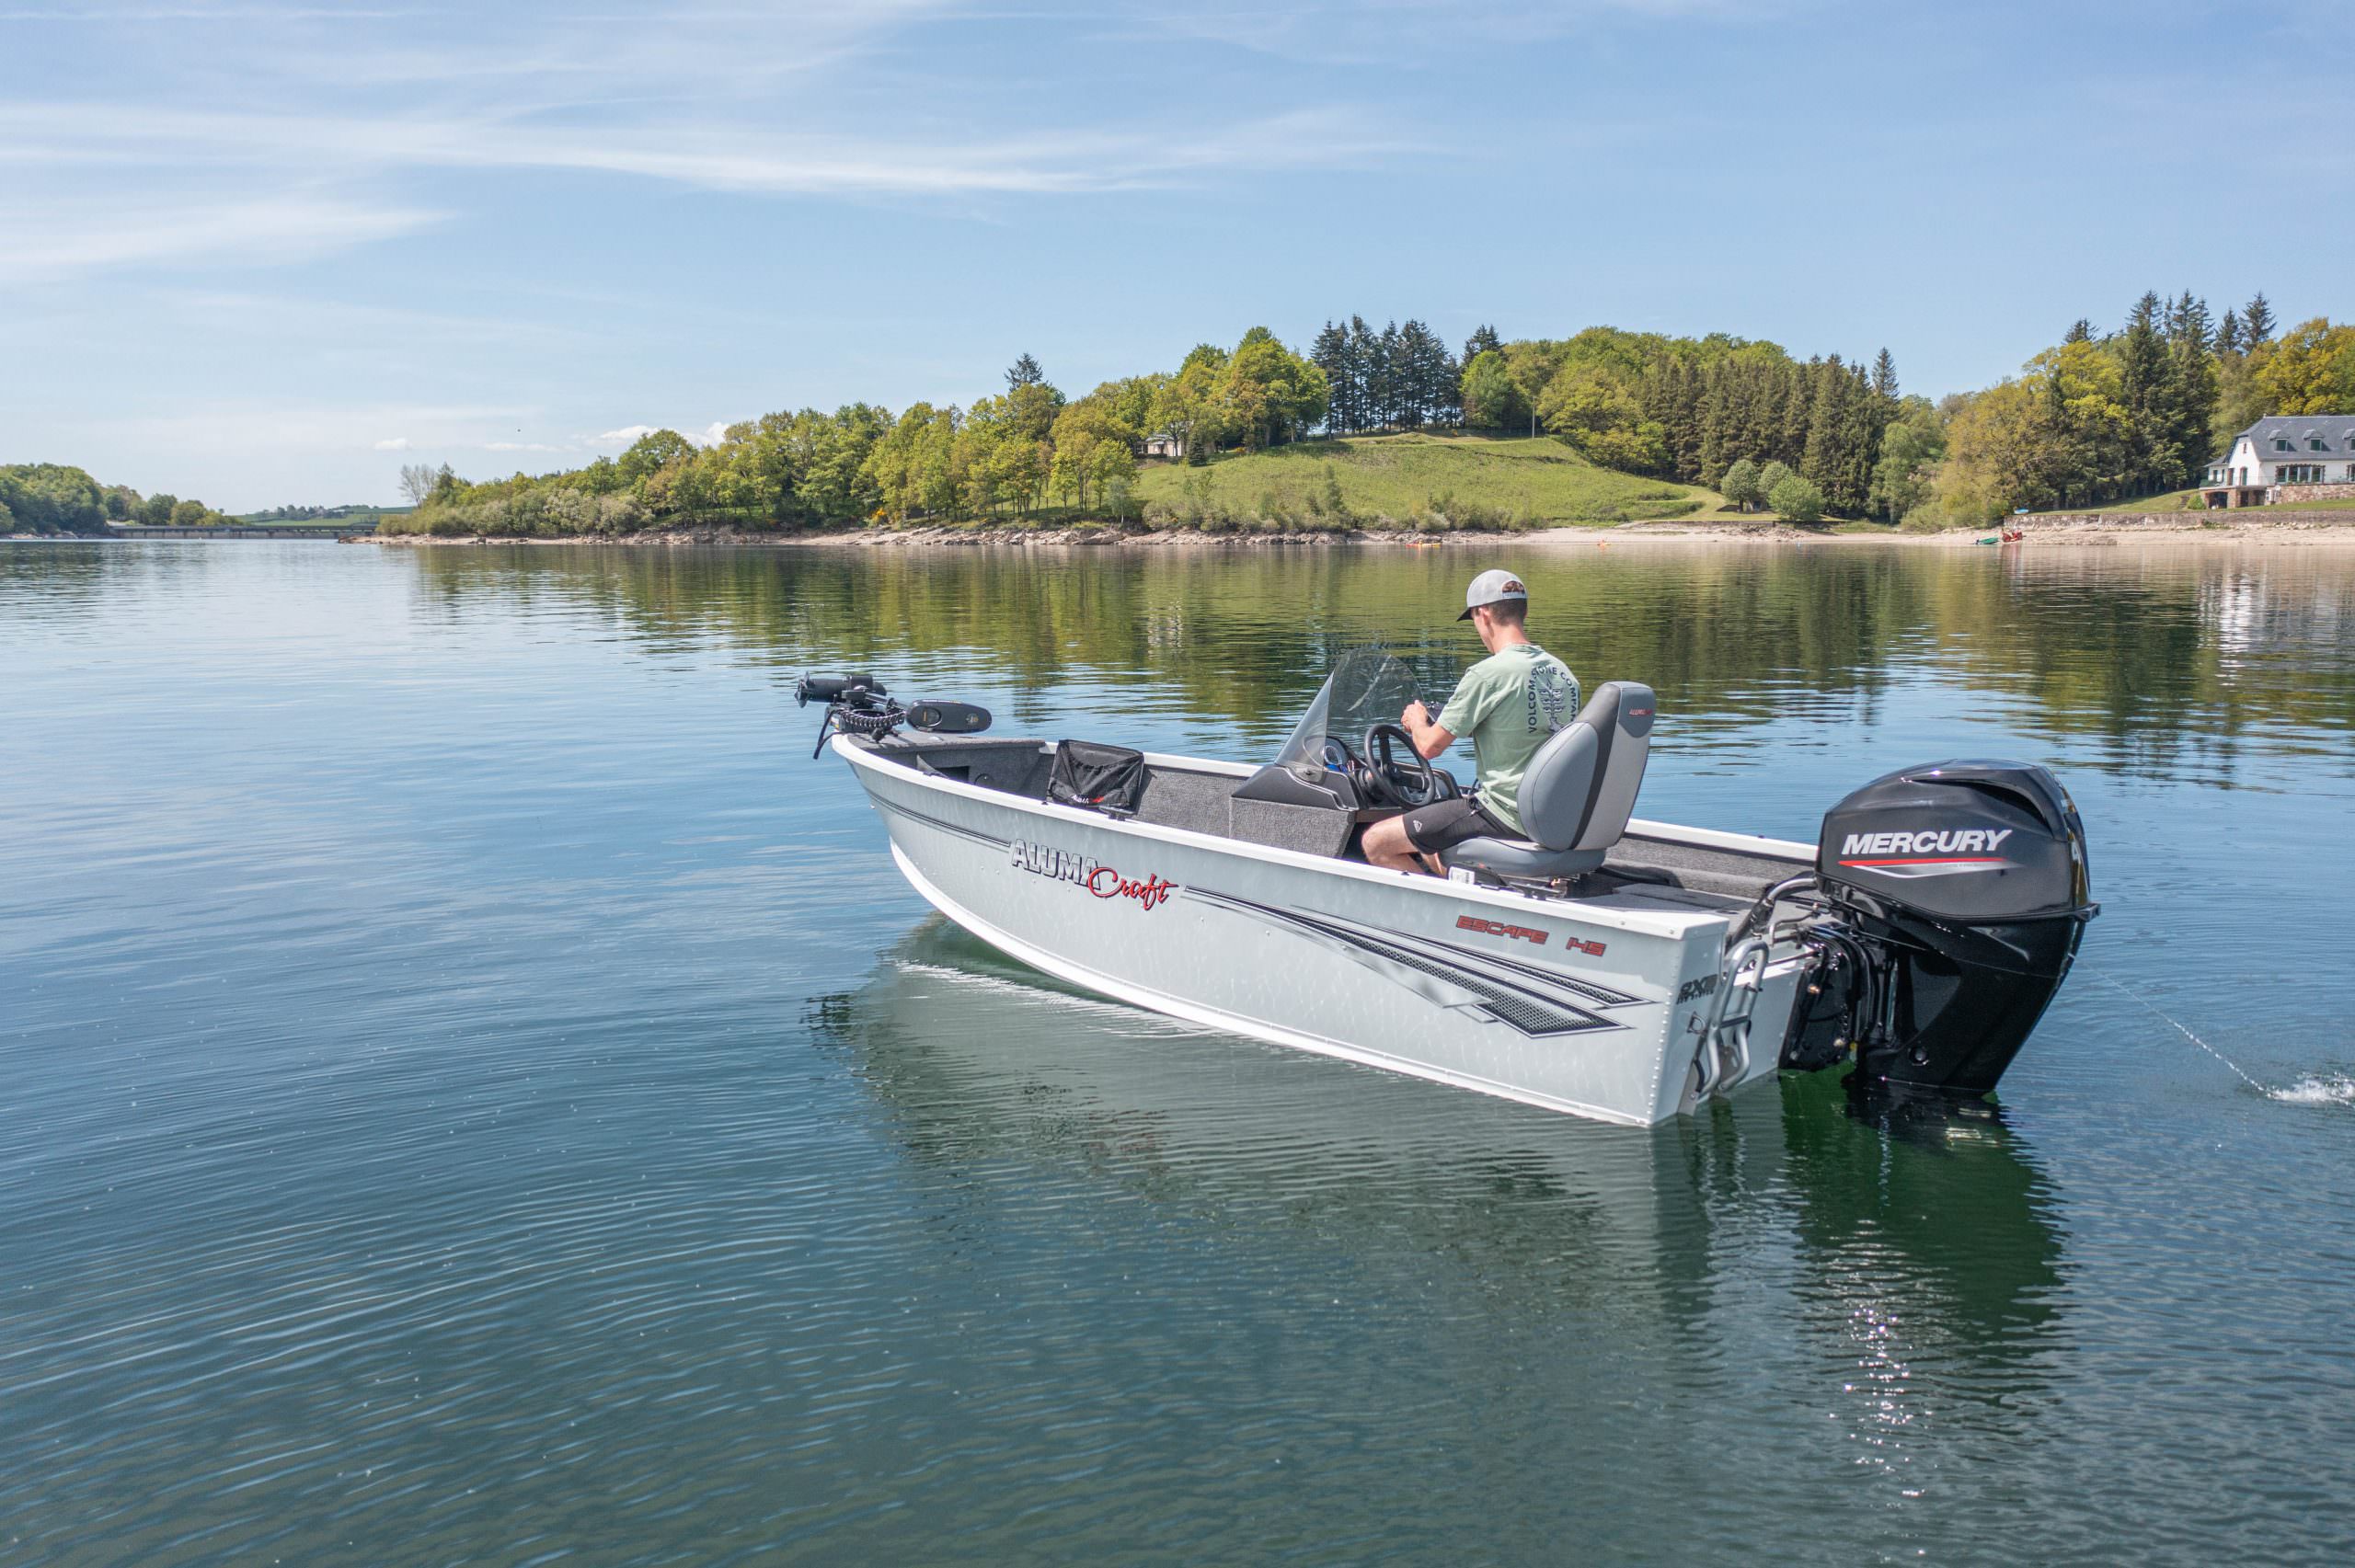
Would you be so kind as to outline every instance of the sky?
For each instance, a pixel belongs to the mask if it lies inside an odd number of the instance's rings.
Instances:
[[[1302,348],[1327,318],[1422,319],[1454,345],[1483,322],[1511,337],[1562,337],[1588,325],[1774,339],[1798,354],[1893,352],[1904,388],[1936,395],[2000,380],[2082,315],[2114,326],[2145,288],[2200,292],[2219,310],[2264,290],[2285,322],[2354,314],[2355,8],[2338,1],[1970,4],[1883,0],[1425,0],[1327,6],[1055,0],[708,0],[706,4],[306,5],[285,0],[0,0],[0,462],[52,461],[228,509],[395,500],[403,463],[447,463],[469,478],[574,466],[660,426],[695,435],[780,407],[971,401],[1026,350],[1071,395],[1263,325]]]

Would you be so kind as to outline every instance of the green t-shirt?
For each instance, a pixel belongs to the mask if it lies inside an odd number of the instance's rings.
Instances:
[[[1534,754],[1546,738],[1575,717],[1580,699],[1577,678],[1562,662],[1532,643],[1512,644],[1471,667],[1452,693],[1437,722],[1454,735],[1473,739],[1482,807],[1518,833],[1522,830],[1517,798],[1522,778]]]

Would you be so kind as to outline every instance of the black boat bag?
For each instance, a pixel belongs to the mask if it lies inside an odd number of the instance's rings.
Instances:
[[[1057,743],[1048,783],[1048,798],[1058,803],[1097,809],[1120,816],[1134,815],[1146,781],[1145,762],[1142,752],[1120,747],[1066,739]]]

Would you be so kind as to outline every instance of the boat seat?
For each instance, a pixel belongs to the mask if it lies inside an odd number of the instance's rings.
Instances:
[[[1626,830],[1645,769],[1656,701],[1650,687],[1631,681],[1612,681],[1600,686],[1574,720],[1542,744],[1523,775],[1517,804],[1528,838],[1476,837],[1463,841],[1442,854],[1442,864],[1509,878],[1549,879],[1577,876],[1596,870]]]

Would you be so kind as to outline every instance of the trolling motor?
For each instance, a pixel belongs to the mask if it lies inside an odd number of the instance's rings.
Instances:
[[[840,731],[880,740],[902,726],[936,734],[971,734],[986,730],[993,719],[989,712],[978,705],[950,701],[924,701],[903,707],[889,696],[887,689],[870,675],[863,672],[844,676],[803,676],[795,684],[796,705],[805,706],[814,700],[826,704],[826,711],[811,757],[820,756],[830,735]]]
[[[2083,824],[2065,789],[2041,766],[2006,761],[1952,761],[1895,772],[1852,794],[1823,818],[1815,873],[1771,889],[1741,933],[1782,898],[1811,907],[1794,933],[1814,954],[1782,1048],[1781,1066],[1811,1070],[1855,1058],[1857,1082],[1973,1097],[1992,1091],[2069,972],[2085,925],[2095,916]]]

